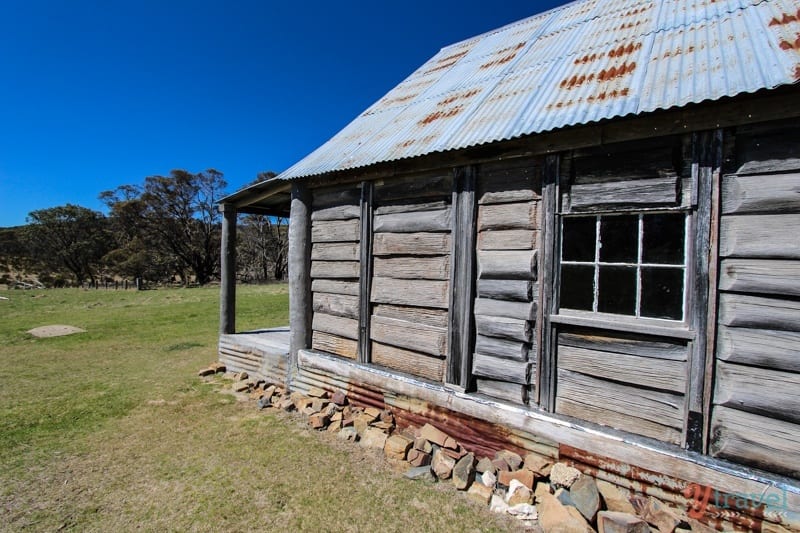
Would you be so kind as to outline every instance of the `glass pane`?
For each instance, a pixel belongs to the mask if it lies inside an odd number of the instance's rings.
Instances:
[[[635,315],[636,299],[636,267],[600,266],[599,274],[598,311],[608,313],[631,315]]]
[[[601,218],[600,242],[601,240],[600,262],[615,262],[636,263],[638,258],[638,216],[610,216]]]
[[[643,216],[643,263],[683,265],[684,261],[685,214],[653,214]]]
[[[591,311],[593,308],[594,290],[593,292],[594,280],[594,267],[585,265],[562,265],[561,269],[560,292],[560,307],[565,308]]]
[[[673,268],[667,268],[643,267],[642,274],[641,316],[655,318],[683,320],[683,289],[684,273],[683,269]]]
[[[565,217],[563,221],[562,259],[566,261],[573,261],[594,262],[595,258],[596,226],[596,217]]]

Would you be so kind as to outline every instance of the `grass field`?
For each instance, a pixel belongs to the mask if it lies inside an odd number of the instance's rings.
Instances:
[[[306,428],[300,421],[282,413],[264,413],[196,377],[196,371],[216,359],[219,296],[214,288],[133,292],[63,290],[3,292],[10,300],[0,300],[0,530],[153,531],[487,531],[514,528],[514,522],[491,514],[448,488],[422,485],[404,479],[376,454]],[[286,285],[239,288],[237,323],[239,330],[285,325],[289,314]],[[65,337],[38,339],[26,333],[30,328],[53,324],[66,324],[85,328],[87,332]]]

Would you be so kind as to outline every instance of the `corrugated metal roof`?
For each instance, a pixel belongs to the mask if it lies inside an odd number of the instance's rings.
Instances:
[[[281,174],[278,179],[292,179],[483,144],[626,115],[642,113],[795,83],[800,79],[800,0],[581,0],[446,47],[317,150]]]

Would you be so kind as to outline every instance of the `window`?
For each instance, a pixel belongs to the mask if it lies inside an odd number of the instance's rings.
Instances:
[[[560,308],[641,317],[680,320],[684,319],[684,293],[686,269],[686,241],[688,217],[684,212],[615,215],[565,216],[562,220],[560,295]]]

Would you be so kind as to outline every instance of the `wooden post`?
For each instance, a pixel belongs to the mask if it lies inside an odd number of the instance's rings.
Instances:
[[[290,346],[287,377],[289,388],[297,367],[298,350],[310,348],[311,343],[311,329],[312,311],[310,270],[311,242],[311,194],[304,183],[293,182],[291,192],[291,206],[290,211],[288,261],[290,309]]]
[[[463,169],[457,169],[453,184],[452,205],[452,244],[450,286],[449,347],[446,382],[466,390],[470,388],[474,331],[472,308],[475,292],[476,256],[475,252],[477,219],[476,173],[474,167],[467,167]]]
[[[221,242],[221,274],[220,297],[220,334],[226,334],[235,333],[236,248],[237,211],[234,205],[228,204],[223,204],[218,207],[223,215]]]
[[[359,339],[358,360],[363,363],[371,362],[370,320],[371,316],[370,300],[372,276],[372,244],[373,230],[372,226],[373,214],[373,182],[363,182],[361,193],[360,218],[361,223],[360,234],[359,311]]]
[[[560,162],[560,158],[558,154],[547,156],[544,169],[541,208],[541,245],[539,267],[539,290],[538,299],[540,303],[536,319],[537,357],[535,384],[536,398],[530,400],[537,402],[543,410],[553,411],[555,407],[555,391],[556,363],[554,355],[554,334],[551,327],[550,314],[556,311],[556,302],[554,295],[558,287],[557,254],[559,242],[556,215],[558,206]]]

